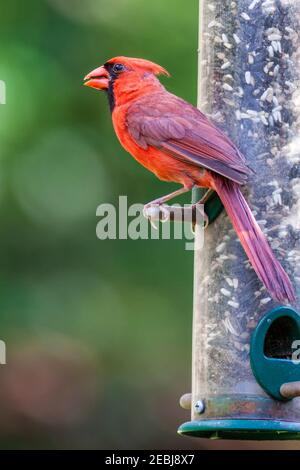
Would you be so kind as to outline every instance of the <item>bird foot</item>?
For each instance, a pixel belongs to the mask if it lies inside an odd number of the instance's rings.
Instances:
[[[195,227],[197,222],[204,221],[204,229],[206,229],[209,224],[209,218],[204,210],[204,205],[200,202],[184,208],[178,207],[176,212],[175,207],[171,207],[167,205],[155,203],[149,203],[144,206],[143,213],[144,217],[149,220],[151,226],[157,230],[158,228],[155,222],[160,221],[163,223],[169,221],[169,220],[183,222],[192,221],[192,231],[195,235]],[[201,219],[199,219],[199,212],[201,216]]]
[[[149,221],[151,225],[154,229],[158,230],[158,228],[154,221],[160,220],[163,223],[167,222],[170,218],[170,214],[169,211],[166,206],[160,204],[154,203],[156,204],[149,203],[144,206],[143,213],[144,217],[149,220]]]

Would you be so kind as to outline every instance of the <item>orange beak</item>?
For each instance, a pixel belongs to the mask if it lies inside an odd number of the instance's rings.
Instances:
[[[87,86],[97,89],[102,90],[108,89],[109,85],[109,74],[107,71],[104,66],[102,66],[97,68],[91,72],[87,75],[86,75],[84,79],[85,81],[84,85]]]

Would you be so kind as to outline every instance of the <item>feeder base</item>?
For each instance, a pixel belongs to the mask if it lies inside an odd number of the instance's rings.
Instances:
[[[217,439],[246,440],[300,440],[300,423],[275,420],[253,419],[215,419],[203,420],[205,419],[187,422],[181,425],[178,430],[178,434],[194,437]]]

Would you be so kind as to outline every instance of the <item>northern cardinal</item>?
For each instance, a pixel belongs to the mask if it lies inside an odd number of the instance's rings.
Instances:
[[[136,160],[162,180],[181,183],[182,187],[176,191],[157,199],[150,204],[162,204],[171,199],[190,190],[195,186],[211,189],[217,192],[232,222],[234,228],[249,259],[258,276],[275,300],[293,302],[295,297],[292,285],[285,271],[277,260],[253,215],[240,189],[241,185],[245,183],[251,171],[247,165],[244,157],[228,137],[220,130],[197,108],[167,91],[156,77],[161,74],[169,76],[168,72],[162,67],[148,60],[120,56],[109,60],[102,66],[95,69],[85,77],[85,85],[97,89],[106,91],[112,115],[113,126],[121,144]]]

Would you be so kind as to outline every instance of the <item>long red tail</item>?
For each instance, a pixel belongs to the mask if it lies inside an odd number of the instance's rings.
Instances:
[[[258,276],[272,296],[275,299],[281,302],[286,300],[290,302],[295,301],[295,295],[292,285],[288,276],[276,258],[259,226],[254,217],[243,195],[240,190],[239,185],[226,179],[214,177],[215,188],[232,222],[234,228],[249,259]]]

